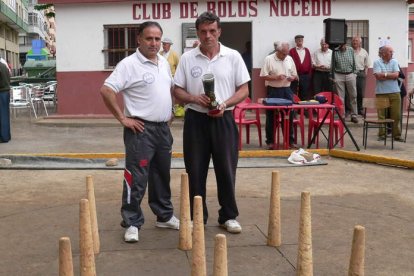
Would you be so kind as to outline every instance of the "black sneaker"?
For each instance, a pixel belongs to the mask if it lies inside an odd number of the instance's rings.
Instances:
[[[351,122],[355,123],[356,125],[358,123],[358,119],[356,115],[352,115],[351,118]]]

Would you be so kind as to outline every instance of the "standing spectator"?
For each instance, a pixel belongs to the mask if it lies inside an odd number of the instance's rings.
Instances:
[[[163,50],[159,53],[165,58],[166,58],[170,66],[172,76],[174,77],[175,72],[179,62],[179,56],[176,52],[171,49],[171,47],[173,44],[172,40],[169,38],[163,38],[162,42],[162,46]],[[184,116],[184,109],[183,105],[179,103],[174,99],[173,102],[173,110],[175,117],[180,117]]]
[[[238,159],[238,131],[231,111],[235,105],[244,100],[248,94],[248,88],[249,74],[241,56],[238,52],[225,46],[219,42],[221,31],[220,18],[210,12],[204,12],[196,20],[196,31],[200,42],[199,46],[183,54],[175,76],[175,85],[174,94],[176,98],[188,104],[184,120],[183,139],[184,161],[189,178],[191,210],[194,196],[199,195],[203,197],[204,223],[207,224],[208,214],[206,202],[206,181],[211,157],[212,157],[216,176],[218,200],[220,205],[218,223],[230,233],[239,233],[243,230],[236,218],[239,214],[235,194],[235,182]],[[214,74],[215,95],[220,112],[213,115],[207,113],[210,99],[203,91],[202,76],[207,73]]]
[[[10,100],[10,71],[8,67],[2,62],[0,62],[0,143],[4,143],[8,142],[11,138],[10,127],[10,106],[9,108]]]
[[[354,53],[353,49],[345,44],[343,44],[334,53],[333,66],[334,70],[335,82],[337,91],[341,99],[345,104],[345,92],[350,100],[351,110],[351,122],[358,123],[357,112],[357,104],[356,100],[357,96],[356,87],[356,67]]]
[[[310,78],[310,74],[312,69],[312,64],[311,55],[309,49],[303,46],[304,36],[302,35],[296,35],[295,38],[296,47],[290,49],[289,54],[292,58],[295,64],[299,79],[292,81],[291,86],[293,93],[297,94],[301,100],[308,100],[311,98],[309,94],[308,87]]]
[[[4,64],[5,66],[6,64],[7,69],[8,69],[10,74],[11,74],[11,70],[9,64],[4,58],[0,57],[0,62]]]
[[[160,53],[163,57],[167,59],[167,60],[170,65],[171,73],[173,77],[174,75],[179,62],[179,56],[176,52],[171,49],[171,47],[173,44],[172,40],[168,38],[164,38],[162,41],[162,46],[163,50]]]
[[[395,141],[403,142],[405,140],[401,138],[401,128],[400,124],[401,114],[401,105],[400,88],[398,84],[399,67],[398,62],[394,59],[392,59],[393,49],[390,45],[381,47],[380,52],[380,58],[374,62],[373,69],[376,80],[376,86],[375,90],[377,98],[388,98],[390,102],[390,118],[394,120],[393,136]],[[384,140],[386,133],[384,128],[380,128],[378,135],[378,140]],[[379,111],[378,114],[379,119],[384,119],[385,115],[384,111]]]
[[[352,38],[352,47],[354,51],[356,68],[357,70],[356,86],[357,92],[357,106],[358,114],[361,115],[363,114],[362,102],[365,95],[366,80],[366,76],[368,68],[370,64],[370,60],[369,55],[367,51],[361,47],[362,43],[361,37],[356,36]]]
[[[399,64],[398,68],[399,66],[398,84],[400,88],[401,106],[401,111],[400,109],[401,114],[400,123],[400,127],[402,130],[402,122],[403,122],[402,118],[403,114],[403,110],[405,98],[407,95],[407,91],[404,84],[405,76],[405,75],[400,66]]]
[[[148,181],[148,200],[151,210],[157,216],[156,227],[165,228],[179,229],[179,221],[173,214],[173,206],[171,202],[170,177],[171,153],[173,140],[168,123],[172,116],[172,107],[171,90],[173,86],[173,81],[167,60],[158,54],[161,45],[162,27],[156,22],[148,21],[141,24],[138,33],[139,47],[136,52],[119,62],[112,74],[106,79],[101,89],[101,94],[107,107],[118,121],[124,126],[125,162],[121,213],[123,220],[120,225],[127,228],[124,237],[125,242],[137,242],[139,230],[144,223],[144,216],[140,205],[145,193]],[[122,93],[125,106],[123,113],[117,102],[116,93]]]
[[[331,63],[332,55],[332,51],[329,47],[329,44],[326,43],[324,38],[322,38],[320,44],[322,47],[314,52],[312,62],[314,70],[313,78],[314,92],[316,94],[320,92],[332,91],[332,82],[330,78]]]
[[[267,82],[267,98],[284,98],[293,101],[293,93],[291,89],[291,82],[297,79],[297,73],[295,64],[292,58],[288,56],[289,50],[289,45],[286,41],[278,44],[275,54],[270,55],[266,57],[260,73],[261,78]],[[266,112],[266,144],[268,145],[268,149],[274,149],[274,111],[268,110]],[[290,117],[289,142],[291,148],[298,148],[294,143],[293,128],[293,112],[290,112]]]
[[[279,43],[280,42],[276,41],[273,43],[274,50],[271,51],[268,55],[274,54],[275,53]]]

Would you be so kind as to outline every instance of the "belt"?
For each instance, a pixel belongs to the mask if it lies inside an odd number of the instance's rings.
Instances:
[[[355,72],[339,72],[335,71],[335,73],[347,75],[354,73]]]
[[[201,114],[207,115],[208,112],[202,112],[195,110],[191,108],[189,108],[185,111],[188,112],[193,112]],[[232,114],[233,110],[232,109],[228,109],[227,111],[227,109],[223,112],[226,113],[231,112]]]
[[[159,126],[162,126],[167,124],[169,122],[154,122],[145,120],[138,117],[128,117],[130,118],[139,120],[143,122],[144,122],[144,124]]]
[[[329,70],[315,70],[315,72],[325,73],[329,73],[331,71]]]

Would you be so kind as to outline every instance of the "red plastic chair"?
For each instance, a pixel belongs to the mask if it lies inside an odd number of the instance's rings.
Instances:
[[[241,110],[239,106],[245,104],[251,103],[251,99],[247,97],[244,101],[236,105],[234,109],[233,110],[233,115],[236,123],[239,127],[241,121],[242,126],[241,127],[245,126],[246,130],[246,143],[250,145],[250,125],[256,125],[256,126],[258,130],[259,142],[261,148],[262,145],[261,125],[260,118],[260,110],[258,109],[253,109],[255,113],[255,118],[246,118],[246,113],[244,112],[242,118],[241,115]],[[242,135],[239,135],[239,150],[242,150]],[[239,132],[240,134],[240,130],[239,128]]]
[[[308,140],[308,144],[310,144],[311,139],[317,130],[328,110],[318,109],[318,112],[316,118],[314,118],[313,112],[309,112]],[[321,92],[315,95],[321,96],[325,96],[327,100],[327,103],[332,103],[332,95],[334,95],[334,104],[338,109],[340,116],[344,117],[344,104],[339,96],[331,92]],[[337,143],[340,137],[344,137],[344,127],[340,119],[334,119],[333,125],[335,133],[335,143]],[[319,133],[316,133],[316,147],[319,148]],[[329,115],[324,122],[324,124],[331,124],[331,120]],[[344,139],[340,139],[340,146],[343,147],[344,145]]]

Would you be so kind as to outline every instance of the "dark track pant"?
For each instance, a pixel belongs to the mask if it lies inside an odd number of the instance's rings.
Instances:
[[[124,176],[121,213],[123,220],[123,225],[128,227],[132,225],[140,228],[144,223],[144,216],[140,206],[146,190],[147,182],[148,184],[148,202],[152,211],[157,217],[157,221],[167,222],[173,215],[173,206],[171,202],[170,177],[171,155],[172,145],[173,139],[169,127],[167,123],[157,123],[145,122],[145,130],[141,133],[133,133],[131,129],[124,128],[124,142],[126,151]]]
[[[220,206],[218,222],[221,224],[230,219],[235,219],[239,214],[236,202],[235,193],[235,187],[236,171],[238,160],[238,131],[231,111],[226,111],[223,117],[219,118],[211,118],[207,114],[188,109],[185,115],[183,138],[184,158],[186,170],[189,176],[189,186],[191,214],[193,214],[193,200],[194,196],[198,195],[202,196],[203,204],[204,223],[207,223],[208,216],[208,212],[206,204],[206,182],[209,166],[211,156],[212,157],[216,178],[218,199]]]

